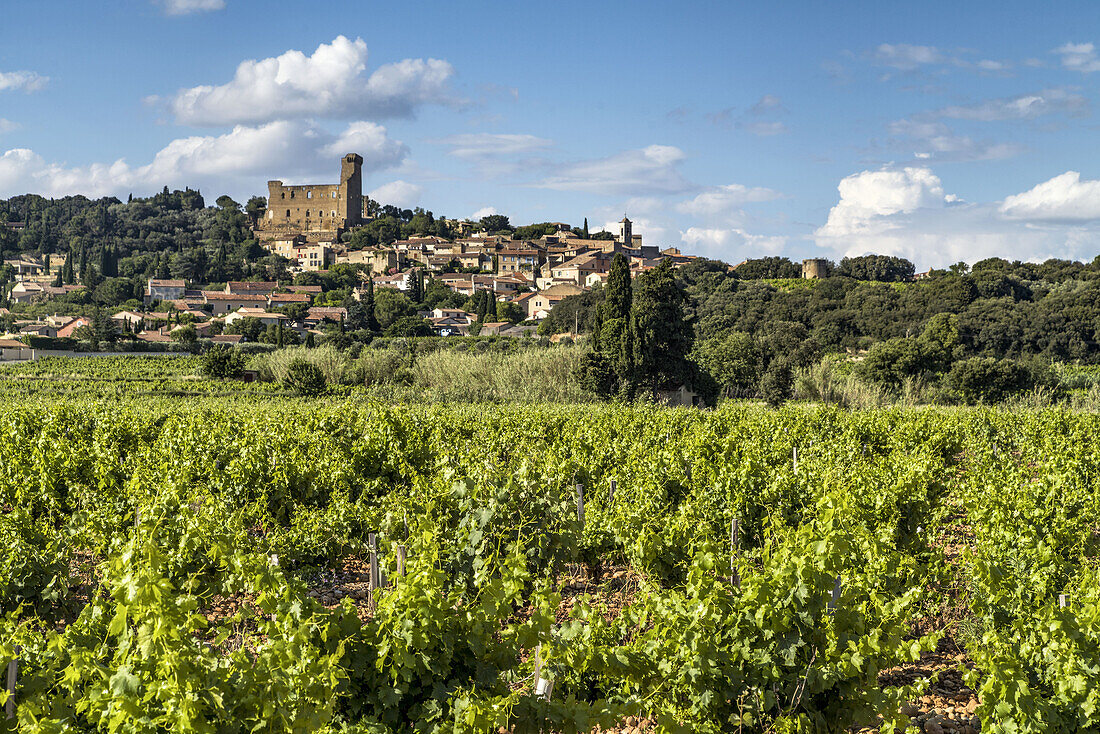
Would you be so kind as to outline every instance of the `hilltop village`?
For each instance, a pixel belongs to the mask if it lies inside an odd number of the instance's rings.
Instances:
[[[397,207],[383,207],[362,194],[362,157],[353,153],[341,158],[339,183],[292,185],[270,180],[266,200],[255,196],[249,203],[249,235],[276,261],[283,279],[252,278],[213,283],[192,278],[148,277],[142,292],[122,301],[101,329],[147,343],[208,338],[215,342],[230,343],[260,339],[298,344],[323,336],[325,326],[342,325],[349,315],[348,303],[325,298],[327,278],[337,274],[348,296],[359,304],[389,288],[408,297],[411,304],[424,304],[427,292],[448,292],[433,308],[407,312],[385,326],[397,335],[532,335],[561,300],[591,291],[605,283],[615,256],[625,257],[633,277],[669,259],[677,267],[700,258],[645,243],[625,215],[614,231],[593,233],[559,222],[512,229],[506,218],[495,214],[479,221],[439,219],[438,225],[451,236],[424,234],[371,245],[369,226]],[[13,278],[6,297],[13,305],[63,301],[88,287],[87,272],[100,279],[113,275],[110,250],[104,246],[97,268],[71,252],[65,259],[27,255],[4,261]],[[14,356],[30,337],[54,339],[87,338],[96,317],[56,313],[12,320],[8,310],[0,311],[12,323],[3,345]],[[159,260],[154,275],[170,276]],[[7,222],[8,228],[20,231],[26,222]]]

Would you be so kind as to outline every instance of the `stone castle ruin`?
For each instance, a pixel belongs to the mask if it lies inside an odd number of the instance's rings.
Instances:
[[[364,219],[361,170],[363,157],[350,152],[341,159],[340,181],[336,184],[310,184],[289,186],[278,180],[268,181],[268,206],[256,232],[262,241],[293,239],[303,239],[309,242],[336,241],[343,230],[361,223]]]

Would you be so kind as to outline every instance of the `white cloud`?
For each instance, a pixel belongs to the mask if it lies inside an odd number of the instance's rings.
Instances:
[[[1086,73],[1100,71],[1100,58],[1098,58],[1095,46],[1091,43],[1076,44],[1072,43],[1067,43],[1057,48],[1053,52],[1061,57],[1061,62],[1064,67],[1071,70]]]
[[[496,215],[501,213],[494,207],[488,206],[477,210],[469,217],[473,221],[477,221],[484,217],[492,215]]]
[[[922,65],[944,63],[947,59],[944,54],[938,49],[934,47],[905,44],[889,44],[883,43],[876,48],[873,54],[874,60],[878,63],[905,71],[913,70]]]
[[[815,232],[816,245],[833,250],[839,256],[856,256],[870,252],[906,257],[921,267],[942,267],[961,260],[972,263],[990,256],[1009,259],[1041,260],[1051,257],[1091,259],[1100,243],[1100,227],[1083,221],[1100,215],[1100,183],[1080,181],[1076,173],[1065,174],[1022,194],[1007,197],[1003,203],[959,203],[957,197],[944,193],[942,182],[929,168],[916,167],[899,170],[864,171],[843,179],[839,184],[840,201],[830,212],[827,222]],[[1077,220],[1075,227],[1064,224]]]
[[[543,150],[552,146],[554,141],[528,134],[507,134],[475,133],[454,135],[437,141],[452,146],[448,154],[460,158],[475,159],[499,156],[518,155]]]
[[[577,163],[566,167],[537,185],[548,189],[582,191],[602,194],[641,195],[656,193],[682,193],[694,187],[680,174],[679,165],[686,157],[682,150],[674,146],[651,145],[643,149],[629,150],[601,159]]]
[[[691,227],[680,233],[682,242],[691,248],[691,253],[735,263],[749,257],[759,257],[763,255],[777,255],[783,251],[787,243],[787,238],[782,236],[753,235],[740,228],[711,228]]]
[[[0,118],[0,134],[10,132],[20,128],[19,124],[10,120],[4,118]]]
[[[220,10],[225,7],[225,0],[161,0],[166,14],[175,16]]]
[[[882,220],[894,214],[928,208],[943,208],[946,200],[940,179],[927,168],[908,167],[901,170],[864,171],[844,178],[839,184],[840,201],[831,210],[825,225],[816,232],[819,237],[833,237],[840,238],[861,234],[869,230],[878,229]]]
[[[11,90],[21,90],[28,93],[40,90],[48,83],[49,77],[44,76],[32,71],[20,70],[21,71],[4,72],[0,72],[0,91]]]
[[[1056,222],[1081,222],[1100,220],[1100,181],[1094,180],[1082,181],[1079,172],[1069,171],[1036,186],[1028,191],[1007,197],[1000,208],[1001,213],[1012,219],[1038,220]]]
[[[888,127],[890,134],[898,138],[897,143],[914,147],[914,157],[922,159],[933,158],[940,160],[963,161],[996,160],[1014,156],[1022,152],[1023,148],[1017,144],[975,140],[969,136],[956,134],[944,123],[935,121],[904,119],[893,122]]]
[[[409,151],[407,146],[401,142],[389,138],[385,127],[372,122],[358,121],[352,123],[330,143],[321,148],[324,155],[335,158],[351,152],[360,154],[364,159],[364,167],[371,170],[397,165],[406,157]]]
[[[121,158],[115,162],[73,166],[44,160],[41,156],[28,149],[12,149],[0,156],[0,197],[32,192],[52,197],[80,193],[92,196],[116,195],[131,191],[154,190],[166,185],[173,187],[192,186],[220,193],[230,188],[239,193],[262,193],[264,181],[276,175],[289,182],[305,179],[337,180],[338,162],[329,151],[337,140],[359,137],[359,143],[366,140],[356,122],[339,137],[306,123],[279,121],[256,127],[236,126],[230,132],[216,136],[195,136],[173,140],[158,152],[149,164],[133,167]],[[384,127],[373,126],[373,146],[359,151],[364,155],[364,171],[371,172],[391,167],[401,162],[407,152],[403,144],[387,139]],[[338,146],[339,153],[352,152]]]
[[[1003,98],[987,100],[973,104],[949,106],[928,113],[927,118],[949,118],[980,121],[1027,120],[1041,116],[1061,112],[1072,114],[1080,114],[1088,110],[1088,101],[1082,96],[1060,88],[1051,88],[1032,93]]]
[[[771,189],[762,187],[749,187],[739,184],[730,184],[709,189],[691,199],[678,203],[675,208],[679,212],[696,216],[712,216],[731,213],[748,203],[771,201],[782,197],[781,193]]]
[[[353,41],[341,35],[328,44],[321,44],[310,57],[298,50],[290,50],[277,57],[241,62],[231,82],[218,86],[200,86],[182,90],[166,102],[179,123],[193,125],[213,125],[264,122],[277,119],[312,118],[402,117],[412,115],[420,105],[452,103],[446,84],[455,72],[447,61],[432,59],[409,59],[380,66],[367,76],[367,45],[360,37]]]
[[[383,205],[391,205],[403,208],[411,208],[417,206],[423,193],[423,187],[402,180],[398,180],[382,185],[369,192],[368,196]]]

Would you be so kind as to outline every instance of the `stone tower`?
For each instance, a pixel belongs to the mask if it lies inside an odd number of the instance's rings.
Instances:
[[[620,223],[621,233],[620,237],[623,244],[629,247],[633,244],[632,233],[632,222],[624,216]]]
[[[821,258],[805,259],[802,264],[802,278],[807,279],[815,279],[828,277],[829,273],[829,261]]]
[[[360,223],[362,216],[362,180],[361,167],[364,160],[359,154],[349,153],[343,157],[341,162],[340,195],[338,199],[338,216],[345,222],[345,226],[352,226]]]

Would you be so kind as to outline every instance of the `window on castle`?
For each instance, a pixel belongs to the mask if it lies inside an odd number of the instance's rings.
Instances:
[[[307,191],[307,199],[311,199],[312,197],[312,193],[314,193],[310,190],[311,191]]]
[[[293,199],[294,197],[294,193],[293,189],[290,193],[290,198]]]
[[[310,216],[310,211],[308,210],[307,209],[305,214],[306,218],[309,218]]]
[[[288,209],[286,211],[286,217],[289,219],[291,215],[291,211],[292,210]]]
[[[286,197],[286,196],[285,192],[281,192],[281,199],[285,199]]]

